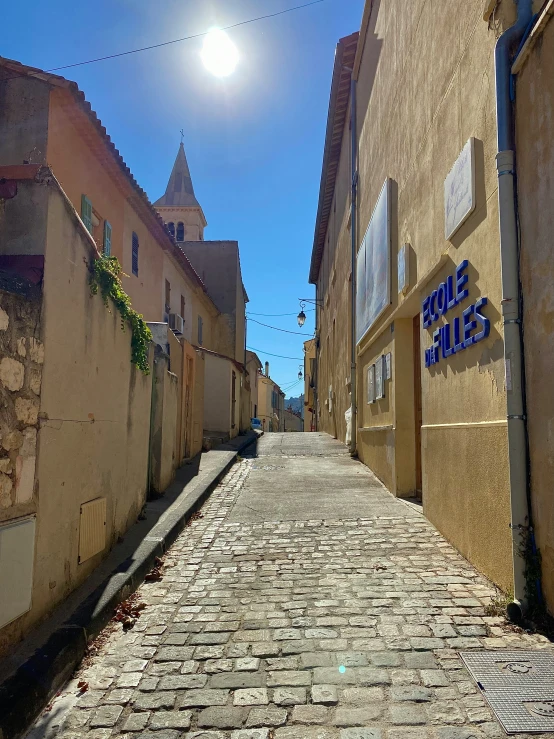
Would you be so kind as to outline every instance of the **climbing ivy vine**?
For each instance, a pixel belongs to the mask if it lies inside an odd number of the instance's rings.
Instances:
[[[110,299],[114,304],[121,316],[121,327],[124,332],[126,323],[130,324],[132,333],[131,346],[131,361],[146,375],[150,373],[148,358],[149,343],[152,339],[152,334],[143,317],[132,308],[130,298],[123,289],[121,280],[122,268],[118,260],[115,256],[102,255],[93,262],[91,266],[90,284],[91,294],[96,295],[100,291],[104,304],[109,308]]]

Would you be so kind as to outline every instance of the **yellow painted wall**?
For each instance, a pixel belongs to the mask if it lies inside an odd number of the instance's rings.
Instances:
[[[32,610],[1,631],[0,651],[19,638],[44,617],[89,575],[119,538],[136,520],[146,496],[151,378],[144,375],[131,364],[130,331],[122,332],[119,315],[105,307],[100,296],[90,296],[87,263],[94,258],[94,248],[67,201],[52,184],[48,192],[48,216],[42,227],[46,230],[45,266],[43,290],[42,335],[44,351],[36,475],[37,527]],[[78,563],[80,504],[99,497],[107,498],[106,549],[83,563]]]
[[[76,210],[81,214],[81,198],[84,193],[90,200],[95,211],[112,225],[112,254],[118,258],[126,275],[122,278],[124,288],[131,298],[134,308],[149,321],[158,321],[163,319],[162,274],[163,252],[129,201],[129,189],[107,151],[106,146],[83,112],[78,109],[71,94],[65,90],[53,88],[50,95],[48,134],[47,161]],[[139,240],[139,269],[138,277],[132,274],[132,231],[137,233]],[[95,234],[98,247],[102,251],[102,234]]]
[[[500,319],[500,269],[495,157],[494,33],[482,19],[482,1],[463,2],[453,14],[449,5],[422,0],[375,2],[358,72],[359,191],[358,202],[358,245],[364,235],[385,179],[392,179],[391,304],[360,343],[358,358],[358,453],[396,495],[410,495],[415,489],[415,453],[412,318],[420,312],[421,301],[464,259],[469,259],[469,299],[446,315],[448,322],[481,295],[489,299],[485,314],[492,320],[490,338],[428,369],[423,366],[423,350],[430,346],[432,329],[421,329],[423,511],[460,551],[502,587],[511,587],[511,564],[502,329]],[[318,313],[320,329],[319,376],[319,428],[345,440],[344,412],[349,406],[349,299],[350,249],[349,212],[349,131],[346,123],[336,186],[318,282],[318,296],[325,306]],[[470,136],[476,139],[476,210],[449,242],[444,238],[444,180]],[[392,380],[387,383],[388,396],[370,406],[366,401],[366,369],[379,355],[392,353]],[[407,296],[397,294],[397,253],[404,243],[410,244],[410,283]],[[332,386],[332,412],[324,405]]]
[[[308,432],[312,430],[312,426],[315,426],[316,418],[316,398],[313,387],[311,387],[312,383],[317,381],[316,358],[316,342],[314,338],[304,343],[304,416],[303,430]]]
[[[193,416],[192,424],[193,434],[193,439],[192,456],[201,451],[203,443],[204,417],[204,402],[205,380],[205,353],[199,350],[195,350],[195,359]]]
[[[233,366],[229,360],[207,353],[204,354],[205,368],[204,422],[204,429],[211,432],[231,433],[231,374]],[[240,394],[237,394],[237,406],[240,402]]]
[[[272,401],[272,393],[274,384],[272,380],[264,375],[258,375],[258,417],[262,423],[262,427],[265,432],[269,432],[273,427],[273,412],[271,403]]]
[[[516,143],[518,178],[518,197],[521,232],[521,277],[524,295],[524,331],[528,429],[530,450],[532,507],[537,541],[542,557],[543,590],[549,610],[554,613],[554,447],[554,397],[551,386],[551,377],[554,364],[554,263],[552,251],[552,235],[554,231],[554,186],[552,180],[554,165],[554,76],[554,23],[550,19],[516,79]]]

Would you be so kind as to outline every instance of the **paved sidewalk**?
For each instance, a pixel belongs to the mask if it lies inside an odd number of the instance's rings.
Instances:
[[[456,652],[475,648],[541,648],[552,646],[540,637],[510,631],[500,619],[484,615],[494,590],[434,529],[415,507],[393,498],[363,465],[350,459],[342,445],[322,434],[267,434],[258,441],[258,456],[245,458],[233,467],[201,510],[204,516],[190,523],[167,553],[163,580],[140,586],[140,599],[147,605],[133,629],[125,633],[115,625],[105,633],[104,644],[72,680],[28,736],[33,739],[105,739],[113,737],[136,739],[475,739],[504,736]],[[79,698],[78,681],[87,681],[88,689]]]

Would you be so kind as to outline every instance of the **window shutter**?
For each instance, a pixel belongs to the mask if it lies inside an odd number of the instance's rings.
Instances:
[[[133,231],[132,238],[132,273],[138,277],[138,270],[139,248],[139,242],[137,234]]]
[[[92,204],[86,195],[82,194],[81,209],[81,217],[88,231],[92,234],[93,227],[92,220]]]
[[[112,227],[108,221],[104,221],[104,229],[103,248],[103,252],[105,256],[111,256],[111,249]]]

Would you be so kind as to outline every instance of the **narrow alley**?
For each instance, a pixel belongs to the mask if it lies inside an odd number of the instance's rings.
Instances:
[[[29,739],[105,739],[113,737],[216,739],[480,739],[505,736],[462,663],[457,651],[478,648],[542,648],[542,638],[504,628],[502,618],[485,615],[495,590],[436,531],[415,505],[393,498],[363,464],[352,460],[343,445],[324,434],[272,434],[263,436],[223,479],[203,508],[166,555],[162,581],[143,584],[137,594],[146,606],[133,628],[125,633],[114,623],[101,635],[99,647],[29,733]]]

